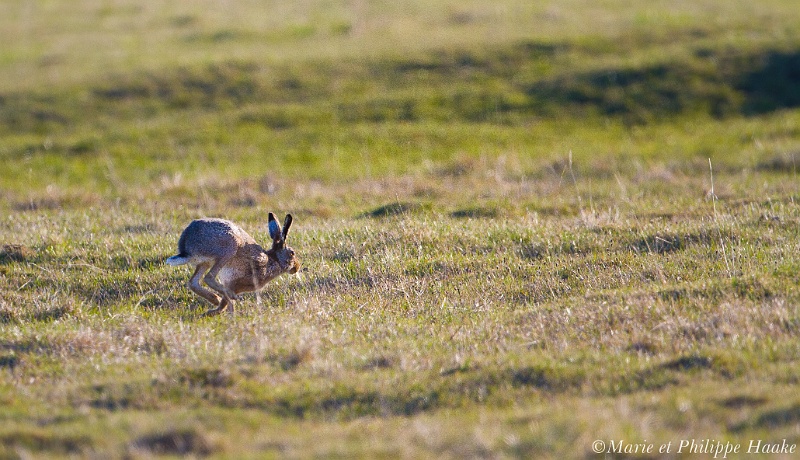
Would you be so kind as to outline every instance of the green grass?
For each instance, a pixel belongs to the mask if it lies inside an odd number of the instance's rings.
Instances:
[[[14,2],[0,24],[0,131],[0,457],[210,456],[233,458],[294,457],[600,457],[591,451],[594,440],[662,443],[709,439],[748,445],[750,440],[799,443],[800,270],[798,12],[793,2],[589,2],[578,0],[549,5],[532,2],[310,2],[301,8],[285,2],[187,5],[86,2]],[[269,210],[296,216],[291,243],[308,270],[243,298],[234,317],[203,318],[204,304],[187,289],[188,270],[165,265],[185,224],[204,214],[232,218],[261,241],[268,241],[265,217]]]

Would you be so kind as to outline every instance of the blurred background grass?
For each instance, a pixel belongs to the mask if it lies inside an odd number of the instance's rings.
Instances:
[[[754,150],[764,150],[767,157],[794,152],[796,142],[780,134],[752,145],[759,124],[746,122],[752,117],[798,106],[798,21],[793,2],[773,0],[752,4],[748,2],[494,2],[491,6],[478,2],[254,2],[185,4],[173,2],[12,2],[2,20],[3,46],[0,70],[0,154],[8,166],[0,183],[12,204],[39,199],[47,188],[117,197],[132,190],[150,190],[179,177],[185,185],[240,178],[259,180],[269,175],[334,182],[425,172],[467,158],[506,158],[523,177],[573,153],[577,167],[600,165],[599,156],[661,163],[698,157],[752,167]]]

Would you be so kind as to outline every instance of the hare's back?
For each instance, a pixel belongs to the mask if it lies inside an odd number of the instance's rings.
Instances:
[[[208,218],[193,220],[181,234],[178,245],[179,254],[194,258],[216,258],[234,255],[240,246],[253,242],[253,238],[237,225],[224,219]]]

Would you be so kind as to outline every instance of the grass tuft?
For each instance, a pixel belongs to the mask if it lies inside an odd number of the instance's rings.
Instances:
[[[378,207],[362,214],[363,217],[379,218],[386,217],[412,214],[422,212],[428,207],[422,203],[410,202],[393,202]]]
[[[3,244],[0,250],[0,264],[5,264],[13,262],[23,262],[34,257],[35,253],[32,249],[22,244]]]

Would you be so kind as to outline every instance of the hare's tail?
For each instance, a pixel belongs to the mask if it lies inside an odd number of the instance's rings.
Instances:
[[[168,265],[175,266],[181,265],[189,263],[190,259],[190,258],[184,255],[179,254],[166,259],[166,262]]]

